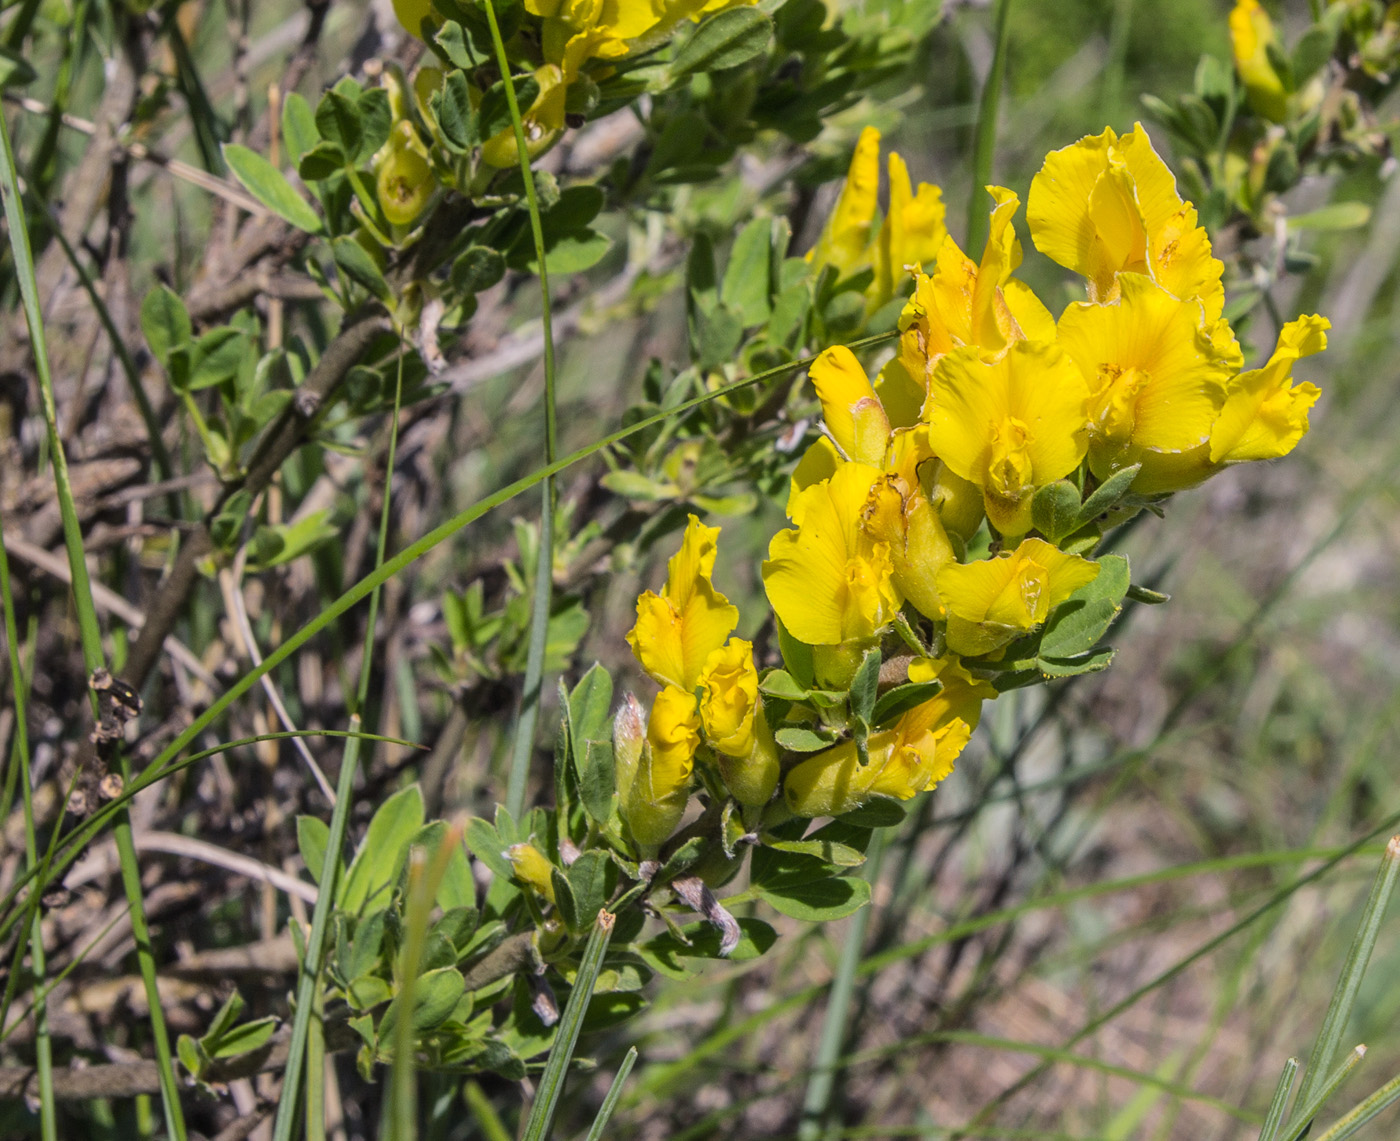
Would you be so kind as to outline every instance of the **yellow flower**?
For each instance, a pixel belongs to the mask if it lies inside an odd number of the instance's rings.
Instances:
[[[1281,122],[1287,117],[1287,90],[1269,58],[1268,47],[1278,43],[1272,21],[1257,0],[1238,0],[1229,15],[1229,27],[1235,66],[1244,85],[1249,102],[1256,112],[1273,122]]]
[[[1108,304],[1078,303],[1068,306],[1059,323],[1059,342],[1089,385],[1089,467],[1100,480],[1116,469],[1139,461],[1143,450],[1168,453],[1186,452],[1205,441],[1223,401],[1227,382],[1238,372],[1243,359],[1232,335],[1226,345],[1214,342],[1203,324],[1199,302],[1180,300],[1141,274],[1123,273],[1118,298]]]
[[[999,359],[985,362],[975,348],[963,348],[941,357],[933,372],[927,415],[931,448],[956,475],[980,487],[988,519],[1005,536],[1020,536],[1031,529],[1031,500],[1037,488],[1066,476],[1082,462],[1087,448],[1087,383],[1072,361],[1053,342],[1018,341]]]
[[[668,562],[668,579],[661,595],[647,590],[637,601],[637,622],[626,637],[643,669],[660,684],[676,686],[688,693],[693,691],[709,654],[723,645],[738,623],[738,610],[712,586],[711,577],[717,552],[715,544],[720,528],[703,526],[693,514],[689,520],[680,551]]]
[[[538,92],[530,107],[524,110],[521,116],[527,151],[532,158],[542,154],[557,140],[565,125],[565,99],[571,76],[567,77],[560,67],[552,63],[546,63],[534,71],[534,78],[538,86]],[[509,168],[518,165],[518,148],[513,126],[508,126],[481,145],[481,159],[485,164],[498,168]]]
[[[1311,383],[1292,384],[1291,370],[1296,360],[1325,350],[1330,321],[1318,316],[1304,316],[1286,324],[1280,334],[1278,344],[1268,362],[1261,368],[1240,374],[1230,386],[1224,406],[1210,433],[1210,459],[1214,465],[1282,457],[1290,452],[1308,429],[1308,412],[1320,395],[1320,390]]]
[[[890,729],[871,735],[868,742],[869,763],[862,767],[854,741],[844,742],[804,760],[789,773],[784,783],[784,795],[791,812],[806,817],[837,815],[854,810],[877,795],[904,800],[935,786],[950,773],[980,715],[981,701],[996,694],[989,684],[976,681],[955,663],[939,661],[923,668],[917,679],[911,666],[911,680],[929,680],[936,675],[945,681],[945,690],[903,714]]]
[[[888,543],[874,541],[860,524],[871,489],[882,473],[867,464],[842,463],[830,478],[798,492],[789,514],[798,530],[783,530],[773,537],[762,571],[769,603],[794,638],[810,645],[834,645],[871,636],[891,622],[902,601],[891,580],[892,562]]]
[[[961,565],[949,564],[938,573],[938,586],[948,611],[947,646],[954,652],[968,657],[990,653],[1043,624],[1051,610],[1098,575],[1098,564],[1064,552],[1041,539],[1026,539],[1013,551],[997,557]]]
[[[731,638],[727,645],[710,655],[700,681],[703,692],[699,709],[706,737],[715,750],[717,762],[726,785],[739,803],[759,807],[771,798],[779,776],[779,756],[758,692],[758,676],[753,663],[751,642]]]
[[[700,718],[695,697],[688,691],[667,685],[654,700],[647,726],[647,741],[623,806],[623,813],[636,841],[645,848],[654,848],[669,838],[685,811],[695,752],[699,743]]]
[[[1196,209],[1179,197],[1171,171],[1156,153],[1142,125],[1120,138],[1110,129],[1049,154],[1031,186],[1027,217],[1036,247],[1053,260],[1088,279],[1090,300],[1109,301],[1115,293],[1117,273],[1128,272],[1146,274],[1180,299],[1200,298],[1208,324],[1219,320],[1223,307],[1222,262],[1212,257],[1208,235],[1197,223]]]
[[[1002,353],[1013,340],[1054,340],[1055,319],[1029,288],[1011,276],[1023,255],[1012,222],[1020,201],[1015,194],[1001,187],[988,186],[995,204],[991,214],[988,240],[980,264],[970,260],[951,237],[945,238],[938,252],[933,275],[915,274],[915,288],[900,317],[901,340],[897,355],[884,367],[877,388],[894,424],[903,425],[917,420],[925,403],[933,370],[941,356],[959,347],[976,346],[988,359]]]
[[[838,201],[815,247],[806,255],[816,273],[831,264],[842,280],[865,268],[871,268],[875,276],[865,292],[868,310],[874,311],[899,293],[905,266],[934,258],[946,234],[940,188],[922,182],[915,191],[905,163],[896,152],[889,155],[890,207],[878,232],[871,238],[878,210],[880,131],[869,125],[861,133]]]
[[[1227,385],[1224,403],[1211,428],[1208,442],[1182,454],[1144,453],[1142,470],[1132,486],[1142,494],[1160,494],[1194,486],[1233,463],[1278,458],[1289,453],[1308,430],[1308,412],[1321,394],[1313,383],[1292,384],[1291,370],[1295,360],[1325,350],[1328,321],[1320,316],[1304,316],[1284,325],[1276,348],[1265,366],[1237,375]]]

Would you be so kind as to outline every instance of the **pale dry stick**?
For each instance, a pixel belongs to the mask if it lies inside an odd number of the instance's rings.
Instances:
[[[219,197],[256,217],[270,217],[270,211],[238,186],[180,160],[166,157],[138,142],[118,143],[129,157],[164,169],[173,176]],[[70,129],[91,137],[97,134],[97,125],[91,121],[69,113],[62,113],[59,117],[62,124]],[[46,116],[52,114],[52,108],[40,101],[29,97],[7,96],[6,100],[29,112]]]
[[[7,532],[4,537],[4,546],[8,553],[71,586],[71,573],[66,560],[45,549]],[[96,607],[123,622],[134,630],[139,630],[146,622],[145,614],[126,599],[98,581],[91,582],[93,599]],[[163,644],[167,653],[191,674],[210,688],[211,693],[215,693],[221,688],[217,680],[190,649],[172,635],[167,635]]]
[[[220,569],[219,581],[227,613],[238,637],[242,654],[250,660],[254,668],[261,667],[262,659],[248,615],[240,584],[245,563],[247,549],[245,544],[236,554],[233,566]],[[294,747],[308,767],[322,793],[332,807],[335,802],[335,792],[301,736],[291,738]],[[298,733],[299,729],[291,718],[270,675],[264,674],[260,680],[263,689],[284,728],[290,733]]]
[[[137,850],[157,852],[184,857],[224,869],[253,880],[267,883],[290,896],[314,904],[317,894],[316,886],[280,869],[208,842],[174,833],[158,831],[141,831],[133,833]],[[72,889],[111,873],[116,869],[115,844],[108,842],[80,861],[65,880],[65,886]]]

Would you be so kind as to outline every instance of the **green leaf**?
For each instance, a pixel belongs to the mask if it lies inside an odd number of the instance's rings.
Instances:
[[[339,528],[330,522],[331,509],[327,508],[310,513],[292,523],[271,526],[261,525],[254,532],[248,569],[256,572],[293,561],[339,535]]]
[[[324,94],[319,102],[314,115],[316,126],[322,138],[336,146],[346,163],[353,163],[358,155],[364,134],[357,102],[339,90],[333,89]]]
[[[569,233],[581,230],[589,226],[602,210],[606,200],[606,194],[601,187],[591,184],[579,184],[565,188],[561,193],[558,200],[544,215],[542,223],[547,238],[553,233]]]
[[[235,377],[252,350],[249,340],[240,330],[229,327],[219,327],[208,331],[197,339],[190,352],[190,370],[186,388],[196,390],[214,386]]]
[[[612,246],[612,239],[596,230],[585,228],[547,238],[545,263],[550,276],[566,275],[586,270],[598,263]],[[533,273],[538,273],[539,261],[532,242],[522,263],[524,268]]]
[[[363,287],[373,296],[386,303],[392,301],[392,291],[373,258],[353,237],[337,237],[332,243],[332,252],[336,264],[348,278]]]
[[[264,1047],[270,1040],[277,1028],[279,1020],[275,1017],[269,1016],[233,1028],[221,1037],[216,1047],[207,1050],[212,1058],[219,1059],[230,1058],[252,1053]]]
[[[1036,667],[1045,678],[1059,678],[1103,671],[1108,667],[1116,651],[1111,647],[1103,647],[1067,658],[1049,658],[1042,656],[1037,659]]]
[[[23,57],[8,47],[0,45],[0,88],[8,88],[25,86],[36,78],[37,72]]]
[[[178,1036],[176,1049],[180,1062],[193,1078],[198,1079],[202,1076],[204,1068],[204,1061],[201,1057],[195,1040],[191,1035],[182,1034]]]
[[[760,897],[781,913],[803,921],[820,922],[838,919],[850,915],[870,900],[870,884],[862,879],[842,877],[760,888]]]
[[[1132,483],[1141,469],[1141,463],[1128,466],[1114,473],[1084,500],[1079,519],[1079,525],[1084,525],[1117,506],[1130,490]]]
[[[764,13],[751,6],[724,11],[704,21],[679,51],[667,69],[665,85],[670,86],[692,73],[703,71],[717,71],[741,65],[768,51],[773,39],[773,23]]]
[[[596,662],[585,673],[569,695],[568,704],[570,731],[576,746],[591,741],[608,741],[611,730],[611,718],[610,713],[613,696],[613,682],[609,672]],[[581,760],[576,752],[575,761]]]
[[[1041,487],[1035,494],[1032,501],[1032,517],[1035,528],[1054,544],[1078,528],[1081,510],[1080,493],[1072,482],[1062,479]]]
[[[475,67],[475,62],[468,48],[463,26],[454,20],[447,20],[434,36],[434,40],[444,56],[455,68],[466,70]]]
[[[171,352],[175,349],[188,344],[192,336],[192,324],[182,299],[165,285],[158,285],[147,293],[141,307],[140,319],[142,330],[154,356],[168,371]]]
[[[793,752],[806,753],[819,751],[833,744],[836,739],[834,732],[827,730],[817,730],[804,726],[782,726],[775,732],[775,738],[779,746]]]
[[[761,217],[753,220],[741,230],[734,242],[724,274],[722,294],[724,305],[739,316],[746,328],[766,323],[771,315],[769,300],[771,268],[773,222],[770,218]]]
[[[322,229],[321,220],[313,208],[301,197],[277,168],[261,155],[245,147],[235,144],[224,144],[222,148],[225,160],[238,181],[263,205],[290,224],[308,233],[319,233]]]
[[[867,728],[871,725],[878,692],[879,675],[883,656],[877,647],[866,652],[850,686],[850,707],[852,715],[859,723]]]
[[[685,924],[679,930],[689,944],[667,931],[652,938],[637,949],[644,959],[662,973],[674,978],[688,977],[691,972],[677,960],[689,958],[719,959],[721,932],[707,921]],[[758,958],[776,942],[777,933],[768,923],[752,918],[739,918],[737,922],[741,933],[740,942],[726,958],[729,962],[743,962]]]
[[[464,831],[464,840],[472,854],[499,878],[509,880],[513,875],[513,868],[504,853],[509,844],[503,840],[495,827],[487,821],[478,817],[470,820]]]
[[[609,871],[616,868],[605,852],[597,850],[583,852],[565,871],[577,912],[576,930],[583,931],[590,927],[607,900]]]
[[[329,830],[327,824],[319,818],[307,815],[299,815],[296,819],[297,842],[300,854],[313,880],[319,883],[322,876],[326,851],[329,840]]]
[[[867,802],[859,808],[838,817],[839,822],[866,829],[895,827],[905,819],[906,812],[901,802],[885,797],[877,797]]]
[[[395,794],[382,803],[371,820],[365,836],[346,874],[337,902],[342,909],[358,913],[363,907],[373,911],[389,904],[388,886],[392,883],[410,841],[423,825],[424,811],[421,790],[415,783]]]
[[[759,688],[764,694],[788,701],[804,701],[811,691],[801,685],[786,670],[774,669],[767,672],[760,682]]]
[[[481,141],[476,134],[476,117],[471,104],[469,87],[465,75],[460,71],[453,71],[446,75],[441,91],[433,101],[432,105],[436,113],[439,127],[448,147],[460,153],[465,153]]]
[[[284,97],[282,116],[282,137],[288,158],[293,166],[299,166],[302,157],[321,141],[315,123],[314,114],[305,98],[297,92],[291,92]]]
[[[865,862],[865,855],[860,851],[847,845],[829,840],[812,839],[808,840],[764,840],[765,846],[782,851],[808,855],[820,860],[826,864],[846,868],[859,866]]]
[[[504,259],[498,251],[486,246],[474,245],[469,247],[453,261],[450,276],[452,286],[460,292],[474,294],[479,293],[497,284],[504,276],[506,268]]]
[[[1333,203],[1309,212],[1288,217],[1287,222],[1289,230],[1308,230],[1330,232],[1351,230],[1365,226],[1371,218],[1371,206],[1358,200]]]
[[[346,164],[345,156],[337,144],[323,140],[303,154],[298,162],[297,168],[299,176],[306,182],[316,182],[323,181],[342,171]]]
[[[620,469],[603,474],[600,483],[608,490],[621,497],[650,502],[654,502],[676,498],[681,495],[681,489],[673,483],[655,481],[638,472],[624,469]]]
[[[1111,555],[1099,560],[1099,572],[1095,579],[1076,591],[1052,613],[1040,640],[1039,656],[1049,659],[1069,659],[1093,649],[1119,611],[1130,582],[1128,560],[1122,556]]]
[[[936,696],[943,688],[943,683],[935,679],[930,681],[905,684],[887,690],[876,702],[870,722],[872,726],[883,726],[909,710]]]
[[[611,818],[615,785],[615,763],[612,743],[605,741],[591,741],[587,743],[584,760],[579,772],[579,793],[586,812],[599,824],[606,825]]]
[[[200,1045],[207,1050],[212,1050],[217,1044],[232,1028],[244,1011],[246,1005],[237,989],[234,989],[214,1017],[206,1034],[201,1038]]]

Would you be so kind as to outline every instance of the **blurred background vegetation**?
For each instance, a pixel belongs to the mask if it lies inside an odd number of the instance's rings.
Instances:
[[[1375,156],[1303,181],[1288,194],[1292,214],[1340,200],[1379,204],[1364,228],[1300,235],[1315,263],[1273,292],[1278,311],[1328,314],[1335,328],[1329,352],[1298,370],[1324,389],[1310,435],[1287,461],[1237,468],[1173,501],[1165,523],[1124,540],[1140,577],[1174,596],[1169,607],[1128,609],[1111,672],[1002,698],[939,793],[922,799],[883,857],[832,1093],[818,1117],[802,1113],[827,993],[850,921],[814,928],[779,919],[785,937],[763,959],[709,968],[695,985],[664,989],[641,1018],[584,1042],[599,1076],[575,1083],[558,1136],[584,1129],[627,1047],[642,1051],[610,1130],[627,1138],[874,1137],[1252,1138],[1285,1057],[1305,1051],[1319,1023],[1385,837],[1298,889],[1297,877],[1398,810],[1400,610],[1396,328],[1400,216],[1392,158]],[[707,232],[720,250],[755,212],[790,216],[799,253],[814,241],[863,124],[880,125],[915,177],[944,187],[950,231],[963,241],[977,100],[995,48],[988,6],[930,0],[828,0],[854,29],[901,29],[913,47],[908,61],[800,149],[778,139],[744,157],[738,176],[602,215],[614,248],[596,267],[559,284],[561,449],[592,442],[641,399],[650,360],[685,367],[687,336],[678,236]],[[404,782],[423,779],[433,812],[481,811],[502,789],[520,655],[471,664],[457,595],[483,580],[487,606],[523,605],[529,536],[503,511],[444,544],[387,595],[375,705],[380,731],[435,746],[425,758],[393,745],[376,748],[360,799],[366,811]],[[994,176],[1023,196],[1046,151],[1145,116],[1139,97],[1190,91],[1202,52],[1228,60],[1227,4],[1206,0],[1014,0]],[[539,464],[538,297],[523,280],[471,326],[464,355],[433,381],[451,386],[406,414],[395,480],[395,547]],[[195,3],[177,7],[188,55],[133,138],[152,151],[200,168],[212,152],[201,101],[234,129],[252,130],[311,18],[325,23],[301,85],[313,93],[365,59],[403,48],[388,3]],[[676,503],[634,502],[644,537],[593,566],[585,524],[616,525],[594,464],[561,476],[564,511],[556,577],[576,595],[551,666],[573,679],[595,658],[621,678],[637,676],[624,640],[636,595],[662,574],[649,545],[685,519]],[[296,872],[294,825],[305,779],[284,751],[266,747],[189,774],[149,808],[164,834],[194,835]],[[249,610],[264,649],[366,572],[376,515],[382,428],[350,425],[345,457],[317,454],[291,498],[329,472],[334,541],[255,589]],[[95,46],[68,68],[52,67],[73,5],[40,3],[35,82],[7,101],[18,150],[32,162],[32,190],[73,204],[105,73]],[[172,959],[273,937],[282,924],[274,896],[176,851],[144,856],[156,939]],[[162,281],[185,294],[200,283],[211,231],[230,222],[205,190],[154,162],[131,165],[127,301]],[[96,335],[74,292],[72,313],[51,316],[56,372],[82,378],[59,409],[86,426],[74,468],[92,500],[127,478],[121,465],[141,431],[133,410],[101,402]],[[52,813],[67,727],[86,692],[58,590],[16,550],[23,619],[44,627],[34,679],[36,779]],[[65,1053],[122,1060],[141,1047],[140,998],[125,936],[98,947],[59,996],[52,1016]],[[34,444],[23,373],[11,359],[0,381],[0,505],[40,547],[46,502],[25,456]],[[347,625],[278,673],[296,723],[337,728],[337,694],[352,686],[358,634]],[[723,586],[745,614],[759,613],[758,557],[783,515],[778,484],[756,503],[714,502],[725,526]],[[1400,1069],[1400,941],[1382,937],[1347,1040],[1367,1042],[1371,1077]],[[120,905],[108,865],[88,868],[58,918],[71,955]],[[148,1135],[151,1104],[65,1104],[64,1137]],[[431,1137],[494,1136],[490,1102],[510,1120],[512,1084],[486,1077],[471,1092],[472,1116],[444,1112]],[[171,982],[171,1028],[198,1034],[222,996],[208,980]],[[339,1137],[371,1136],[379,1102],[344,1064]],[[110,509],[89,537],[117,552],[117,580],[135,584],[143,557]],[[180,635],[197,651],[217,638],[223,617],[214,586]],[[257,1013],[279,1008],[286,975],[239,982]],[[1049,299],[1065,276],[1027,244],[1026,280]],[[23,1101],[0,1104],[0,1131],[24,1137],[34,1124]],[[1240,337],[1266,350],[1276,330],[1258,305]],[[470,678],[472,720],[453,721],[454,688]],[[1274,8],[1284,32],[1308,21],[1304,3]],[[23,834],[11,820],[5,835],[11,877]],[[61,96],[72,117],[58,127],[42,110]],[[1380,108],[1380,132],[1394,138],[1394,101]],[[245,729],[267,729],[267,710],[254,709]],[[79,4],[100,28],[107,6]],[[1170,137],[1148,122],[1164,155]]]

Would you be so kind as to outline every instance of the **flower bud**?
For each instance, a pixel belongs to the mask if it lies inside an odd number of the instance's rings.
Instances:
[[[753,664],[751,642],[731,637],[727,645],[710,654],[699,682],[704,690],[700,710],[706,736],[716,751],[716,759],[726,786],[741,805],[761,806],[771,798],[779,776],[779,762],[776,745],[766,719],[758,692],[758,676]]]
[[[646,723],[640,704],[632,693],[627,693],[615,716],[613,724],[613,752],[615,768],[615,786],[621,803],[625,804],[638,770],[646,735]]]
[[[555,898],[552,877],[553,866],[539,850],[529,843],[519,843],[509,847],[505,853],[512,865],[516,879],[532,888],[551,903],[555,903]]]
[[[393,128],[385,157],[378,168],[376,189],[379,202],[387,219],[394,225],[408,226],[420,215],[436,188],[436,179],[410,122],[401,119]]]
[[[623,804],[623,813],[637,843],[647,849],[657,848],[674,832],[686,808],[695,752],[699,742],[700,718],[693,694],[669,685],[655,698],[648,723],[647,737],[635,775]]]

